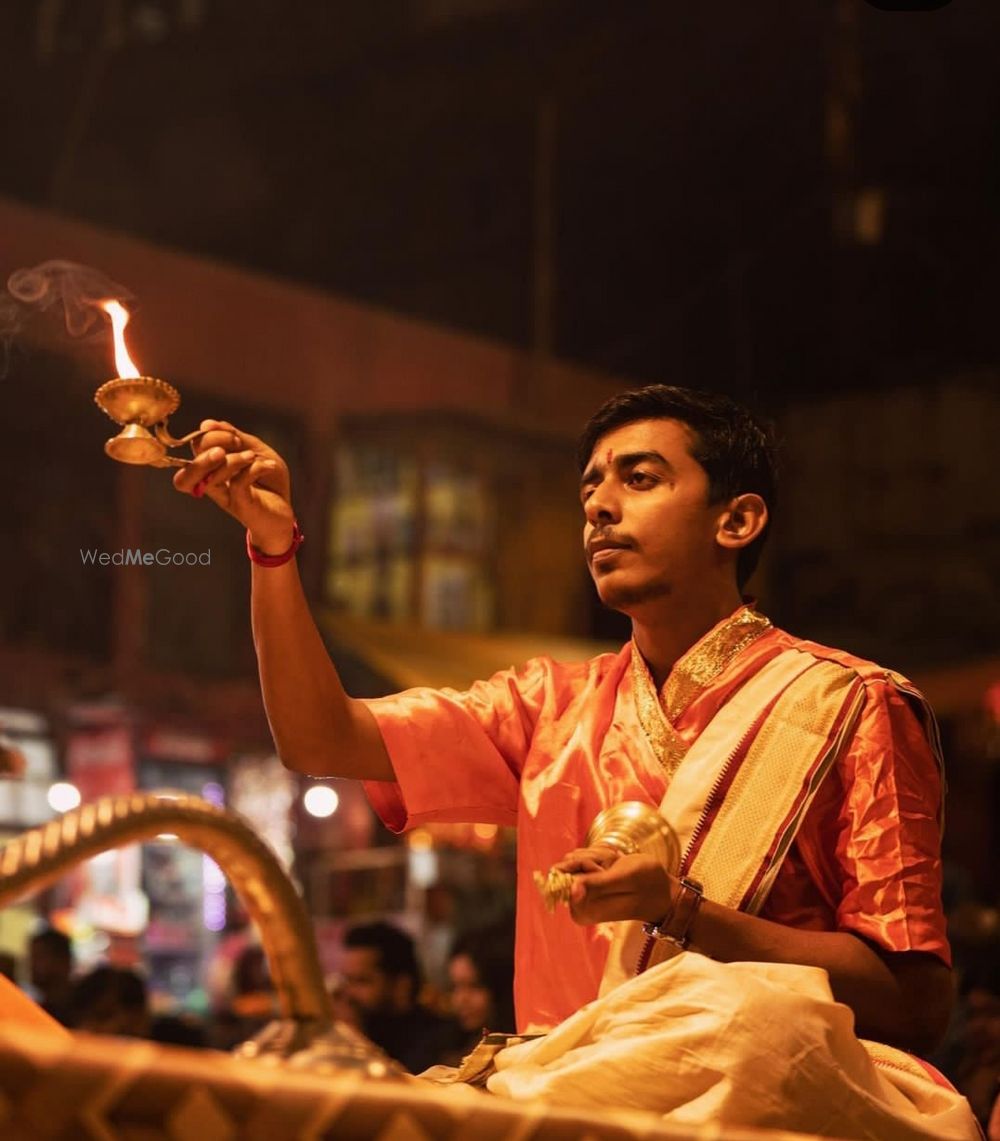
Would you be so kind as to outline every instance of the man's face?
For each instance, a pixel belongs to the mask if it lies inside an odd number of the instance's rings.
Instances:
[[[29,948],[30,978],[33,986],[42,989],[66,983],[71,975],[71,964],[62,956],[53,951],[42,941],[31,943]]]
[[[345,948],[342,970],[344,995],[356,1010],[366,1014],[387,1013],[395,1009],[394,982],[380,967],[380,957],[377,949],[366,947]]]
[[[714,541],[724,507],[708,503],[708,474],[689,453],[690,435],[686,426],[672,419],[636,421],[613,430],[598,440],[580,484],[585,516],[583,539],[588,566],[603,604],[634,616],[649,604],[670,594],[684,595],[718,571],[719,549]]]

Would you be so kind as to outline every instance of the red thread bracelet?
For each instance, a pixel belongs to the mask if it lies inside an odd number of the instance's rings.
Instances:
[[[299,527],[297,521],[293,521],[293,535],[291,545],[284,553],[277,555],[269,555],[259,551],[252,543],[249,527],[246,533],[246,541],[247,553],[251,561],[259,566],[271,568],[283,565],[292,559],[304,541],[304,536]]]

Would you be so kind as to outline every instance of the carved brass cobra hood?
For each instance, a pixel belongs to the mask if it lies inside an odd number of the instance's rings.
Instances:
[[[0,908],[53,882],[77,864],[104,851],[169,832],[215,859],[258,928],[276,989],[281,1017],[235,1051],[242,1057],[295,1057],[298,1069],[320,1064],[330,1069],[350,1069],[374,1078],[401,1077],[402,1069],[350,1026],[334,1021],[310,921],[302,901],[274,853],[239,815],[182,792],[166,790],[105,797],[81,806],[8,842],[0,851]]]

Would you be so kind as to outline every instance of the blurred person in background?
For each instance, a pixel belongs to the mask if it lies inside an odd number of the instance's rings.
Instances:
[[[49,926],[32,936],[29,943],[29,975],[30,983],[39,1004],[48,1014],[64,1025],[70,1025],[71,1011],[73,961],[72,944],[68,936],[55,928]]]
[[[249,943],[240,950],[233,963],[226,1001],[216,1013],[211,1032],[212,1045],[218,1049],[229,1050],[252,1037],[278,1015],[276,991],[270,973],[264,949],[258,943]]]
[[[471,1051],[485,1031],[513,1033],[515,1026],[513,999],[514,953],[514,931],[512,921],[466,932],[455,940],[448,964],[452,1011],[466,1037],[461,1049],[463,1055]]]
[[[96,968],[77,979],[73,985],[70,1000],[71,1024],[74,1029],[96,1034],[141,1038],[148,1038],[150,1029],[150,1014],[147,988],[144,980],[132,969],[104,965]]]
[[[957,986],[957,998],[945,1040],[929,1060],[943,1072],[968,1099],[981,1124],[986,1127],[1000,1076],[1000,909],[977,896],[971,877],[958,868],[948,867],[945,879],[949,938],[952,945]]]
[[[966,1096],[983,1127],[988,1125],[1000,1085],[1000,940],[994,938],[977,961],[967,963],[960,979],[959,993],[964,1016],[959,1043],[960,1051],[949,1076]]]
[[[413,940],[405,931],[385,921],[353,926],[345,933],[341,997],[353,1009],[360,1030],[377,1045],[413,1073],[418,1073],[443,1060],[452,1058],[462,1036],[456,1022],[432,1012],[419,1002],[422,978]]]
[[[168,1014],[154,1017],[150,1023],[149,1038],[154,1041],[166,1044],[198,1048],[208,1047],[208,1034],[200,1020],[184,1014]]]
[[[456,929],[455,917],[458,907],[455,889],[449,884],[438,882],[428,886],[424,894],[423,907],[423,921],[421,928],[419,951],[427,981],[437,995],[442,995],[448,985],[447,966]]]

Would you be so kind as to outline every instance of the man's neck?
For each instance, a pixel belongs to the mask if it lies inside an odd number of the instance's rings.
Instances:
[[[633,636],[640,652],[648,665],[657,689],[662,686],[676,662],[717,624],[730,616],[743,603],[736,588],[731,592],[727,591],[716,596],[695,600],[687,599],[683,605],[660,606],[654,611],[632,616]]]

